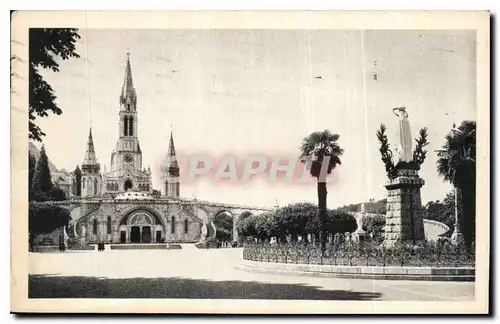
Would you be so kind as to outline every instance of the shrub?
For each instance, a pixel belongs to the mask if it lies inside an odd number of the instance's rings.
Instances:
[[[296,242],[300,236],[306,239],[308,235],[318,236],[319,232],[319,216],[317,206],[309,203],[297,203],[282,207],[275,210],[258,215],[248,215],[244,218],[240,218],[237,224],[237,230],[240,237],[244,239],[250,237],[254,237],[259,239],[259,241],[267,241],[274,237],[281,243],[287,243],[287,236],[292,242]],[[328,234],[344,233],[348,232],[353,233],[357,228],[357,223],[354,217],[347,212],[336,210],[329,210],[325,222],[325,229]]]

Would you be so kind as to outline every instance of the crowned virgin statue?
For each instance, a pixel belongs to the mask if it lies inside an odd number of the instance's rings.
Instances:
[[[398,116],[399,120],[398,134],[399,140],[398,151],[399,161],[409,162],[413,159],[412,148],[412,140],[410,126],[408,118],[408,114],[406,111],[406,107],[402,107],[394,108],[393,111],[396,116]]]

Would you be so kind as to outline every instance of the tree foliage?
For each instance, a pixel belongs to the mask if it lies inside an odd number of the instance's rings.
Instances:
[[[310,234],[317,238],[319,237],[320,225],[319,218],[318,207],[309,203],[297,203],[282,207],[275,210],[258,215],[252,215],[238,221],[237,228],[239,235],[244,238],[248,238],[253,237],[260,241],[265,241],[275,237],[279,242],[286,242],[288,237],[293,242],[297,242],[299,235],[306,243],[308,234]],[[330,234],[350,232],[354,232],[357,228],[357,224],[355,218],[346,212],[335,210],[329,210],[325,222],[325,234]]]
[[[310,163],[310,169],[309,169],[311,176],[318,178],[318,181],[326,181],[325,177],[332,172],[335,167],[341,164],[340,156],[342,155],[344,151],[338,144],[339,134],[332,134],[328,129],[321,132],[314,132],[304,138],[300,149],[301,157],[301,161],[305,163]],[[321,174],[321,169],[324,162],[326,163],[325,174]]]
[[[380,148],[379,150],[381,154],[381,158],[383,163],[385,167],[386,173],[389,179],[394,179],[397,175],[397,170],[393,162],[393,154],[389,147],[388,138],[385,132],[387,128],[384,124],[381,124],[379,129],[377,132],[377,137],[380,143]]]
[[[230,241],[232,238],[233,223],[233,219],[232,216],[226,213],[219,213],[214,217],[214,221],[213,222],[215,226],[216,230],[216,238],[220,241]]]
[[[48,193],[48,198],[52,201],[61,201],[66,200],[66,194],[61,188],[54,186]]]
[[[387,175],[389,179],[395,179],[398,174],[398,170],[402,168],[419,170],[425,160],[427,152],[424,148],[429,144],[428,139],[427,128],[420,129],[419,133],[419,137],[415,139],[416,145],[413,153],[413,157],[412,161],[404,161],[398,160],[396,164],[394,162],[394,155],[389,146],[388,138],[386,132],[387,127],[382,123],[376,135],[380,144],[379,150],[381,154],[381,159],[384,164]]]
[[[37,164],[36,160],[33,154],[29,153],[29,164],[28,183],[29,201],[31,201],[34,199],[33,194],[32,188],[33,186],[33,180],[36,168],[36,164]]]
[[[35,171],[33,176],[32,185],[32,192],[34,200],[39,201],[43,201],[47,199],[50,191],[54,187],[51,178],[51,174],[48,162],[48,159],[44,145],[42,145],[39,158],[37,162]]]
[[[66,209],[61,207],[48,205],[42,205],[32,201],[29,205],[29,233],[35,236],[41,234],[45,234],[53,232],[56,229],[65,226],[69,223],[70,219],[70,212]]]
[[[338,140],[341,135],[331,133],[328,129],[321,132],[314,132],[304,138],[300,149],[301,161],[309,165],[310,174],[317,179],[318,210],[319,218],[319,237],[323,253],[326,247],[326,240],[325,223],[327,215],[327,192],[326,179],[327,175],[331,173],[336,166],[341,164],[340,156],[345,152],[338,144]]]
[[[47,117],[49,112],[59,115],[63,112],[55,103],[56,97],[54,91],[51,86],[47,83],[39,72],[40,68],[45,69],[49,69],[55,72],[59,72],[59,66],[58,59],[65,60],[79,57],[75,50],[76,41],[80,38],[76,29],[48,28],[29,28],[29,138],[40,142],[45,134],[39,126],[34,121],[39,117]]]
[[[384,239],[384,227],[386,222],[385,215],[377,215],[375,216],[363,217],[363,230],[369,235],[370,235],[372,240],[378,244],[382,243]]]
[[[82,173],[78,165],[77,165],[74,171],[75,181],[76,190],[75,191],[76,196],[81,196],[81,185]]]
[[[425,160],[427,152],[424,148],[429,144],[428,140],[427,139],[428,135],[427,132],[427,128],[424,128],[419,131],[419,138],[415,139],[417,143],[413,153],[413,161],[416,165],[418,170]]]
[[[453,191],[452,191],[447,193],[447,194],[443,201],[431,201],[426,204],[425,209],[424,218],[437,221],[443,223],[449,227],[450,231],[445,236],[450,236],[453,230],[454,225],[455,221],[455,195]],[[459,220],[463,212],[460,203],[458,207]]]
[[[29,207],[29,236],[30,248],[32,251],[34,239],[37,235],[50,233],[59,228],[67,226],[71,218],[69,210],[61,207],[48,205],[44,205],[34,202],[30,202]]]
[[[476,199],[475,195],[476,185],[476,123],[473,121],[465,121],[456,129],[452,129],[450,133],[446,135],[444,144],[438,152],[437,170],[442,177],[458,189],[459,196],[458,198],[462,211],[459,215],[459,223],[460,229],[464,237],[465,244],[470,248],[475,238],[475,213]]]
[[[29,201],[48,201],[46,200],[59,201],[67,199],[65,192],[61,189],[55,186],[52,181],[50,168],[48,161],[48,157],[44,146],[42,145],[39,158],[33,172],[32,169],[32,165],[35,164],[34,159],[30,153],[29,159],[30,169],[30,173],[34,173],[30,182],[29,195]]]

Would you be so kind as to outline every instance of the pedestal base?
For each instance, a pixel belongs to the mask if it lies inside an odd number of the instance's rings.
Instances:
[[[425,241],[425,235],[423,221],[423,210],[421,204],[421,200],[420,189],[424,183],[415,170],[399,170],[399,174],[397,178],[390,180],[386,185],[388,192],[385,232],[384,235],[384,246],[391,246],[398,242],[404,242],[412,244],[416,244]]]

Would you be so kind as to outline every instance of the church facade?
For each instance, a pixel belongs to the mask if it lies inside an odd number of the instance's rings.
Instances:
[[[124,81],[119,98],[118,127],[118,136],[115,149],[110,153],[110,170],[104,173],[96,156],[92,131],[89,130],[88,140],[82,165],[81,196],[84,202],[71,210],[71,228],[69,236],[79,240],[83,244],[102,242],[109,243],[148,243],[171,242],[196,242],[201,240],[203,227],[208,222],[207,218],[194,212],[192,207],[183,203],[180,198],[179,167],[176,160],[175,147],[172,132],[170,136],[169,149],[167,155],[167,170],[162,190],[162,196],[154,196],[151,178],[151,170],[143,167],[142,155],[138,135],[138,116],[137,95],[134,87],[129,53],[127,55]]]
[[[118,134],[115,148],[110,154],[110,171],[103,171],[96,155],[92,132],[90,128],[81,169],[81,197],[76,196],[74,173],[71,177],[73,195],[68,200],[45,202],[43,204],[56,205],[70,210],[71,219],[64,232],[65,243],[86,245],[95,243],[122,244],[179,243],[191,243],[202,242],[215,237],[216,229],[213,220],[223,213],[233,218],[233,240],[238,241],[236,226],[238,217],[245,213],[256,214],[269,211],[269,208],[263,208],[219,203],[181,198],[179,172],[173,136],[171,132],[164,171],[164,176],[161,190],[153,190],[151,178],[151,170],[144,168],[138,134],[138,100],[133,82],[130,58],[127,53],[124,80],[119,98],[118,123]],[[61,232],[57,229],[53,234],[53,242],[59,242]]]

